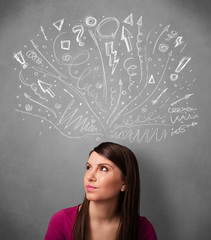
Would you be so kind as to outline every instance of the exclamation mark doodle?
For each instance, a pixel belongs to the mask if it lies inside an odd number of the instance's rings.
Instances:
[[[177,73],[181,72],[185,67],[187,64],[191,59],[191,57],[188,57],[186,56],[182,58],[179,63],[176,69],[175,68],[175,73],[171,74],[170,77],[171,81],[176,81],[178,79],[178,75]]]
[[[28,65],[28,63],[26,63],[22,53],[22,51],[17,52],[19,53],[14,53],[13,56],[14,60],[15,59],[22,65],[23,69],[26,69]]]
[[[191,59],[191,57],[188,57],[186,56],[182,58],[179,63],[175,71],[177,73],[178,73],[184,69],[184,68]]]

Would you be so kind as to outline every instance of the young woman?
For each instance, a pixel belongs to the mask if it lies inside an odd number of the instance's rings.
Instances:
[[[74,207],[61,210],[53,215],[48,227],[45,240],[157,240],[153,225],[144,217],[139,217],[140,187],[140,182],[138,164],[135,156],[132,151],[124,146],[115,143],[105,142],[98,146],[90,153],[88,162],[86,164],[86,172],[84,176],[84,184],[86,195],[82,204]]]

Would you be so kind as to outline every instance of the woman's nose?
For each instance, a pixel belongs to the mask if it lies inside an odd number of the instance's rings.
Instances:
[[[88,180],[91,181],[96,181],[96,172],[93,170],[89,172],[88,176]]]

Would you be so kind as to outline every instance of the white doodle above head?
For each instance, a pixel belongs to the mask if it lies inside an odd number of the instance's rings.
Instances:
[[[170,25],[156,24],[149,29],[145,28],[143,17],[131,14],[120,19],[114,16],[98,18],[92,15],[86,16],[74,23],[69,23],[67,19],[59,19],[52,23],[53,27],[46,30],[44,26],[40,26],[39,32],[34,39],[29,39],[29,44],[25,44],[22,50],[15,51],[13,57],[19,67],[15,68],[19,80],[22,87],[19,87],[20,94],[17,98],[17,111],[45,121],[50,125],[49,130],[54,128],[61,134],[69,139],[78,139],[88,137],[94,137],[97,141],[104,137],[114,139],[127,139],[131,142],[158,142],[185,132],[199,123],[194,121],[200,118],[194,105],[194,91],[189,90],[196,80],[191,62],[192,58],[187,51],[185,37]]]

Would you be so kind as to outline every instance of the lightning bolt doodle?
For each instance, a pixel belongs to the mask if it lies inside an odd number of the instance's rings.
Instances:
[[[109,57],[109,66],[112,67],[112,76],[114,73],[116,68],[118,63],[119,63],[119,57],[117,60],[117,53],[116,49],[115,52],[113,48],[113,43],[114,43],[112,40],[111,42],[107,42],[105,43],[106,55],[107,56]]]

